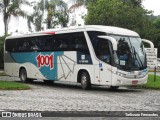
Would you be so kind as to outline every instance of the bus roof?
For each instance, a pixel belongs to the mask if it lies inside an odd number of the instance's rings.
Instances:
[[[105,32],[105,33],[118,35],[129,36],[139,37],[138,33],[135,32],[124,28],[110,26],[96,25],[86,25],[84,26],[69,27],[63,28],[54,29],[50,29],[43,31],[37,32],[29,34],[26,34],[14,36],[10,36],[5,39],[9,39],[18,38],[28,37],[35,36],[50,35],[52,34],[52,35],[56,34],[65,33],[80,32],[85,30],[88,31],[98,31]]]

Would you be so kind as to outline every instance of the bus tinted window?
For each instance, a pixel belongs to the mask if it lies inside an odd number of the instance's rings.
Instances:
[[[85,53],[87,53],[88,55],[89,51],[85,37],[83,32],[79,32],[77,33],[73,33],[72,37],[71,48],[73,50]]]
[[[85,53],[89,53],[89,52],[86,40],[83,32],[76,32],[78,33],[73,33],[59,34],[55,35],[55,44],[54,42],[55,50],[58,51],[77,51]]]
[[[16,44],[16,39],[8,39],[7,41],[6,39],[5,46],[5,50],[9,52],[15,52]]]
[[[70,35],[68,34],[57,34],[59,35],[55,35],[55,50],[58,51],[69,51],[70,49]]]
[[[99,38],[98,46],[99,48],[97,52],[97,57],[104,62],[108,63],[109,65],[111,62],[111,58],[109,46],[109,41],[105,39],[101,39]]]
[[[30,46],[26,43],[28,42],[23,38],[19,38],[21,39],[17,39],[17,50],[15,51],[20,52],[24,52],[28,50],[26,49]]]
[[[38,51],[43,51],[41,52],[46,51],[52,51],[56,48],[55,47],[54,45],[55,41],[53,36],[41,36],[37,37],[34,41],[35,46],[36,46]]]
[[[96,56],[99,56],[99,40],[98,36],[102,35],[106,35],[107,34],[103,32],[93,31],[89,31],[88,34],[89,36],[94,49]]]
[[[20,52],[26,52],[37,51],[42,52],[46,51],[50,51],[54,50],[54,41],[53,36],[40,36],[38,37],[33,37],[23,38],[17,39],[17,50],[15,51]]]
[[[8,40],[6,42],[6,51],[15,52],[29,52],[36,51],[40,52],[51,51],[77,51],[89,54],[89,51],[85,37],[83,32],[76,32],[78,33],[74,33],[58,34],[53,36],[53,35],[42,36],[34,37],[20,38]]]

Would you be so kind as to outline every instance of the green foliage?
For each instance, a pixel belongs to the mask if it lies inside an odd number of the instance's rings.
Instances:
[[[88,5],[88,13],[86,17],[85,18],[85,23],[88,24],[102,25],[115,26],[126,28],[133,30],[137,32],[141,35],[142,39],[143,37],[147,38],[151,37],[152,31],[153,29],[151,25],[152,23],[150,19],[149,20],[149,15],[152,13],[146,10],[141,7],[130,4],[124,4],[124,2],[117,0],[98,0],[95,2],[90,2]]]
[[[5,38],[8,36],[6,35],[2,36],[0,38],[0,68],[3,68],[4,66],[4,64],[3,57],[4,59],[3,55],[4,57],[3,53],[4,55],[3,49],[4,51],[4,44]]]
[[[153,26],[154,24],[155,28],[160,29],[160,18],[155,19],[153,22]]]
[[[160,18],[158,17],[156,17],[156,18],[152,20],[152,28],[149,30],[151,31],[150,36],[150,40],[151,38],[154,44],[155,48],[158,48],[158,57],[160,57]]]
[[[22,83],[15,82],[5,81],[4,81],[0,81],[0,90],[26,90],[31,88],[27,85]]]
[[[149,75],[148,78],[147,84],[142,87],[144,87],[150,89],[160,89],[160,76],[156,76],[156,81],[154,83],[154,75]]]
[[[57,1],[58,0],[52,0],[48,1],[46,6],[47,12],[47,16],[46,21],[48,29],[49,28],[53,28],[58,25],[61,25],[62,27],[66,27],[69,19],[67,4],[61,0]]]
[[[120,0],[124,3],[130,5],[134,7],[140,7],[142,3],[142,0]]]
[[[35,30],[38,31],[40,31],[42,27],[42,23],[46,23],[48,29],[53,28],[57,25],[61,25],[62,27],[66,27],[69,20],[69,17],[67,8],[67,4],[61,0],[49,0],[51,1],[47,0],[45,2],[45,11],[44,8],[44,4],[43,0],[41,0],[33,6],[33,10],[34,10],[32,14],[27,17],[28,22],[28,26],[30,30],[31,31],[32,31],[31,28],[31,24],[32,22],[35,27]],[[46,16],[45,21],[43,21],[43,17],[44,11],[46,15],[47,13],[47,18]]]

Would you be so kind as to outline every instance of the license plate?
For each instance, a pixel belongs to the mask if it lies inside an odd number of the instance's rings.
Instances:
[[[134,85],[138,84],[138,81],[137,80],[133,80],[132,83]]]

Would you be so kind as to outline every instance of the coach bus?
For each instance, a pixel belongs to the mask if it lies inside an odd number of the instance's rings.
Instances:
[[[82,89],[89,89],[93,85],[104,85],[109,86],[113,89],[117,89],[119,86],[134,85],[141,85],[147,82],[148,73],[146,55],[144,48],[143,41],[137,33],[133,31],[126,29],[117,27],[105,26],[93,25],[88,26],[83,26],[67,28],[57,29],[51,29],[31,34],[22,35],[18,36],[10,36],[6,38],[4,46],[4,65],[5,73],[10,76],[15,76],[20,77],[22,82],[29,82],[33,80],[43,80],[47,82],[60,81],[66,81],[82,83],[81,84]],[[144,40],[146,42],[150,41]]]

